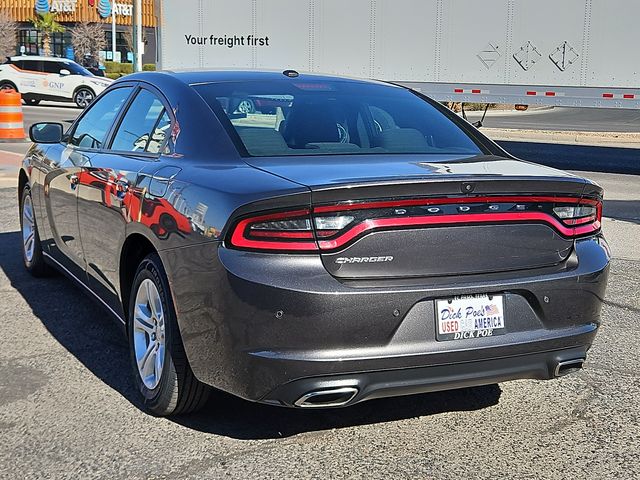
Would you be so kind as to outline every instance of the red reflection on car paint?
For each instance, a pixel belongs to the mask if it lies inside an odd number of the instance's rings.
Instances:
[[[151,197],[145,198],[146,190],[134,187],[126,188],[119,182],[127,177],[121,172],[116,173],[108,169],[92,169],[79,172],[78,177],[78,183],[98,189],[102,191],[102,203],[109,208],[121,209],[123,216],[127,222],[138,222],[148,227],[161,239],[167,238],[173,233],[181,235],[192,233],[191,221],[187,216],[177,211],[173,205],[164,198]],[[120,199],[120,205],[114,205],[114,198]]]

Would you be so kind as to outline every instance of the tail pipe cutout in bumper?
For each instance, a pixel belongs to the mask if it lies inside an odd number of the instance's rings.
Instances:
[[[362,390],[364,397],[375,398],[379,397],[375,393],[376,387],[372,385],[363,385],[362,380],[354,379],[350,387],[349,381],[343,378],[330,387],[331,380],[324,382],[315,389],[305,392],[292,405],[299,408],[330,408],[341,407],[358,402],[362,399],[354,400]],[[586,354],[574,357],[569,357],[551,364],[547,374],[537,378],[555,378],[564,376],[581,370],[586,360]],[[536,376],[530,375],[512,375],[501,378],[497,375],[493,378],[489,377],[482,379],[478,378],[474,380],[468,379],[456,385],[452,384],[448,387],[457,388],[475,386],[497,382],[507,378],[511,379],[518,378],[530,378]],[[448,388],[430,388],[426,385],[421,386],[415,385],[406,391],[402,388],[397,389],[395,394],[426,392],[440,390]]]

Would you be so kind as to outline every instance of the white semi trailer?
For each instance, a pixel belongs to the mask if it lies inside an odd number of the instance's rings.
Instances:
[[[155,0],[159,24],[158,63],[162,69],[245,68],[308,71],[379,79],[405,84],[441,101],[503,103],[584,107],[640,108],[640,1],[632,0]]]

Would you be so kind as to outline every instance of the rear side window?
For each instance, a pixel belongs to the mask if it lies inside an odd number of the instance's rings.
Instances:
[[[41,61],[30,60],[27,60],[20,62],[22,65],[20,68],[27,71],[42,72],[43,70],[43,62]]]
[[[160,99],[152,93],[144,89],[139,92],[126,113],[115,135],[111,146],[112,150],[122,151],[160,153],[161,149],[165,142],[170,125],[170,120]]]
[[[167,142],[171,129],[171,120],[165,109],[162,114],[149,140],[146,151],[150,153],[170,153],[167,146]]]
[[[132,91],[132,87],[124,87],[115,89],[107,93],[91,105],[75,126],[74,130],[69,137],[69,144],[83,148],[94,149],[99,149],[103,147],[108,132],[115,118]]]
[[[239,151],[254,156],[366,154],[370,155],[399,154],[481,154],[480,147],[457,125],[430,103],[405,89],[393,86],[336,80],[283,79],[264,82],[228,82],[194,85],[193,87],[212,108],[239,147]]]

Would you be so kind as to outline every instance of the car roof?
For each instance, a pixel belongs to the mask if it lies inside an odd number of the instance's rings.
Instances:
[[[283,71],[267,70],[259,70],[215,69],[217,70],[179,71],[162,71],[162,73],[169,75],[189,85],[208,83],[224,82],[257,81],[268,81],[286,79],[301,81],[340,81],[356,83],[361,83],[385,85],[389,85],[388,83],[379,81],[323,74],[309,73],[300,72],[297,76],[293,77],[284,74],[287,70]]]
[[[45,56],[27,55],[22,55],[18,56],[13,56],[9,57],[12,61],[23,60],[31,60],[48,61],[52,61],[70,63],[77,63],[72,60],[66,58],[60,57],[49,57]]]

